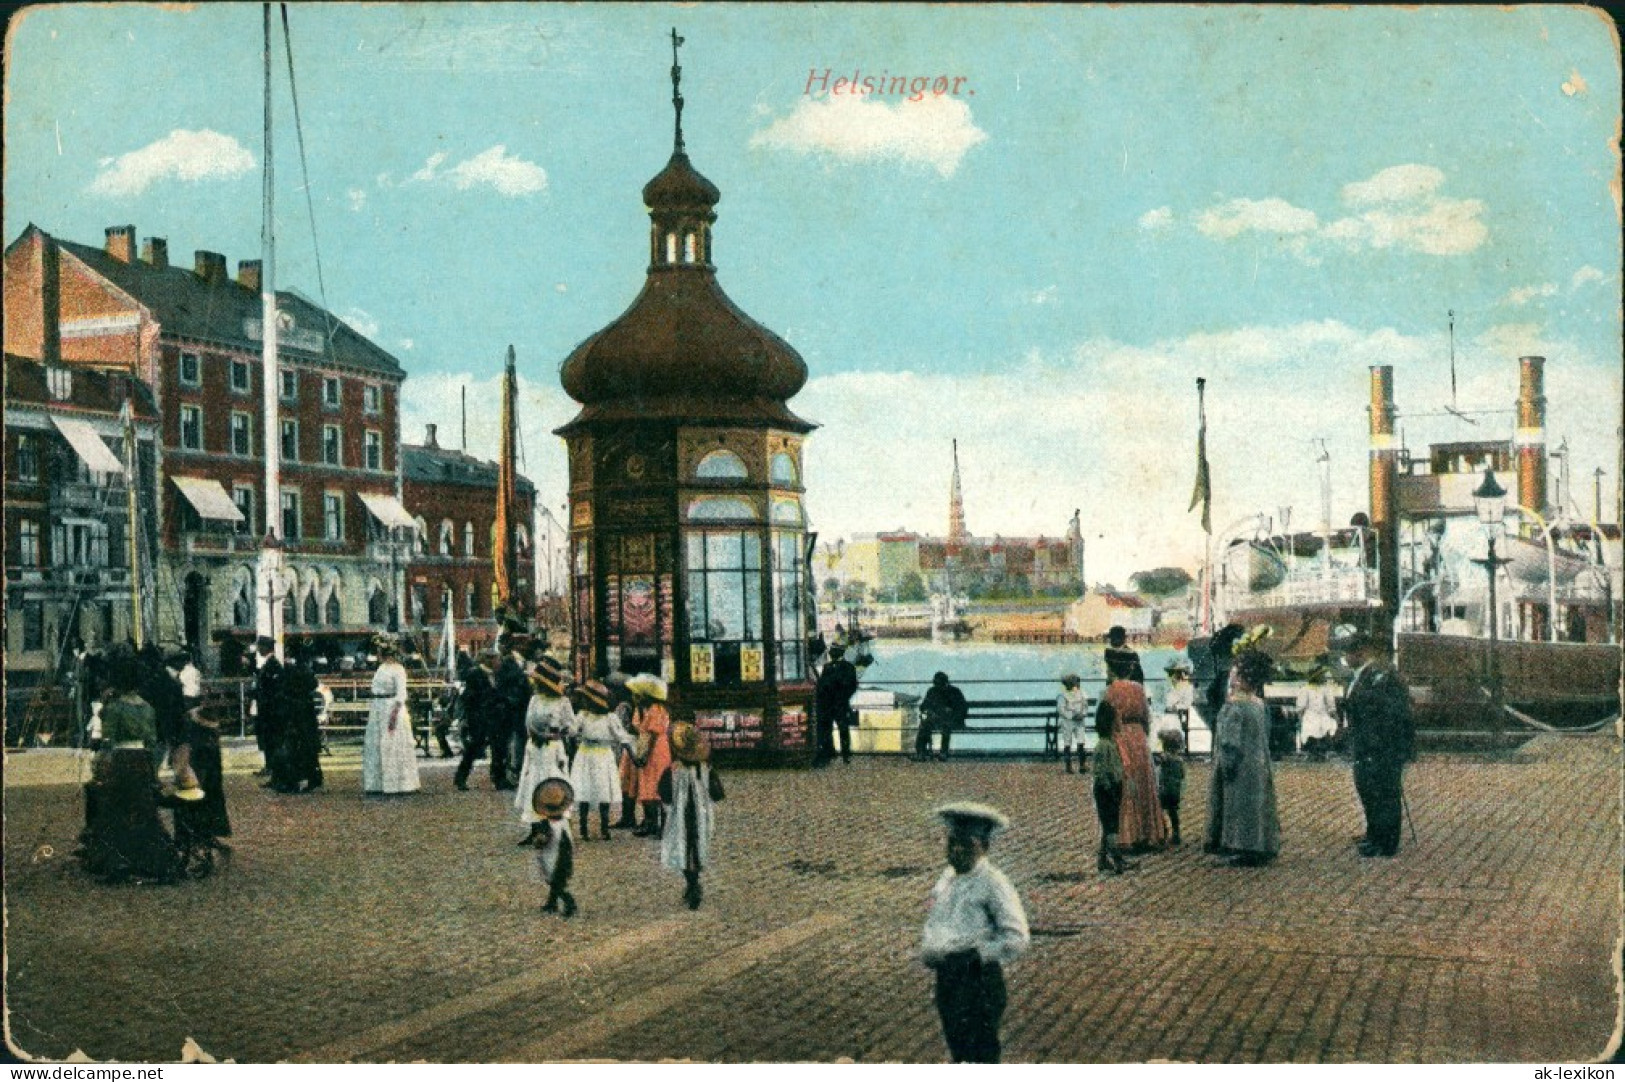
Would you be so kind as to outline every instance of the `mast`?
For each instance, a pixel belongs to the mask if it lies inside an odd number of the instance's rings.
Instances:
[[[1205,537],[1203,576],[1202,610],[1200,614],[1200,631],[1212,634],[1213,585],[1211,511],[1211,485],[1210,470],[1206,452],[1205,377],[1198,377],[1196,383],[1198,393],[1199,417],[1198,458],[1196,478],[1188,511],[1195,509],[1200,502],[1202,509],[1202,521]]]
[[[515,451],[515,413],[517,390],[514,347],[509,344],[503,380],[496,519],[497,542],[493,553],[496,588],[499,602],[510,607],[516,579],[516,557],[514,531],[514,519],[516,512]]]
[[[277,353],[277,313],[275,283],[273,121],[271,70],[272,64],[271,5],[268,0],[263,5],[264,119],[263,142],[261,325],[262,351],[262,442],[265,466],[264,502],[265,530],[258,561],[256,633],[274,639],[277,657],[283,654],[283,630],[277,589],[282,575],[280,465],[279,461],[280,441]]]

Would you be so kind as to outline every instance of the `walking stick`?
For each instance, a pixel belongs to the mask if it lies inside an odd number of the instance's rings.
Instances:
[[[1407,799],[1406,799],[1402,791],[1401,795],[1402,807],[1407,823],[1409,827],[1413,845],[1417,843],[1417,836]]]

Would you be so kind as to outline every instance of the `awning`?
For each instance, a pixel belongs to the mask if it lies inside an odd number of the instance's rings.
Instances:
[[[78,455],[91,470],[106,473],[122,473],[123,464],[116,458],[103,440],[87,422],[52,415],[51,419],[58,430],[70,444]]]
[[[386,494],[358,493],[359,497],[370,513],[384,526],[391,529],[397,528],[415,530],[416,521],[395,496]]]
[[[235,523],[245,522],[243,514],[220,483],[211,479],[181,476],[170,476],[176,487],[203,519]]]

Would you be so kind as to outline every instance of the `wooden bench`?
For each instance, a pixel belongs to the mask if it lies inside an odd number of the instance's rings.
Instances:
[[[1044,735],[1044,755],[1051,758],[1059,758],[1058,723],[1054,698],[1027,699],[967,700],[968,711],[965,724],[954,731],[955,737],[967,735]],[[1010,725],[979,725],[979,721],[1012,721],[1029,723]]]

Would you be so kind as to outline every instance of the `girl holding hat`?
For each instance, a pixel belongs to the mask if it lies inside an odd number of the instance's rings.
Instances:
[[[579,691],[576,715],[578,726],[579,745],[571,766],[570,777],[579,806],[581,839],[584,843],[589,837],[589,817],[591,806],[596,803],[599,811],[601,835],[605,841],[611,839],[610,808],[623,800],[616,755],[621,746],[632,744],[633,739],[622,726],[619,718],[610,708],[608,688],[593,680]]]
[[[683,899],[690,909],[698,909],[702,897],[700,874],[710,862],[711,841],[715,823],[715,803],[723,798],[722,782],[709,765],[709,747],[695,726],[687,722],[676,725],[671,732],[671,752],[675,760],[663,774],[658,783],[659,798],[672,809],[670,822],[662,838],[661,859],[664,866],[683,872],[686,883]]]
[[[659,788],[660,780],[672,763],[672,752],[667,738],[671,723],[666,706],[667,690],[665,682],[651,674],[640,674],[628,679],[626,688],[633,698],[633,727],[638,739],[634,757],[638,770],[638,789],[636,797],[644,809],[644,822],[633,833],[637,836],[660,836],[663,826],[663,811]]]
[[[535,842],[543,833],[542,817],[535,810],[532,796],[539,784],[551,778],[569,779],[569,772],[564,737],[576,730],[577,722],[569,701],[565,696],[564,680],[540,668],[529,677],[533,692],[525,716],[525,728],[528,737],[514,803],[522,822],[530,827],[530,834],[517,844],[524,845]]]
[[[407,679],[405,670],[397,658],[397,648],[393,640],[380,638],[374,647],[380,660],[371,685],[371,702],[363,746],[362,790],[367,795],[417,792],[421,785],[407,704]]]

